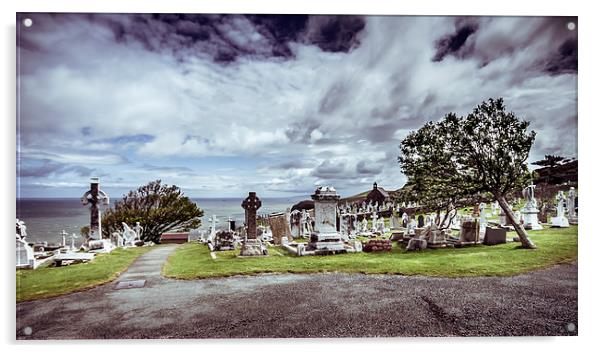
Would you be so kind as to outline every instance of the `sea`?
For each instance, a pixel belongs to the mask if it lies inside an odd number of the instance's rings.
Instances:
[[[62,239],[61,233],[64,229],[68,234],[74,233],[79,237],[81,227],[89,225],[90,219],[90,211],[88,206],[83,206],[79,198],[45,198],[41,199],[26,198],[17,200],[16,205],[17,218],[25,222],[27,233],[27,241],[31,243],[44,242],[51,244],[59,244]],[[210,225],[209,219],[214,215],[218,218],[218,229],[227,229],[227,222],[229,218],[236,220],[237,225],[243,224],[244,216],[244,210],[241,206],[242,198],[191,198],[204,213],[200,229],[208,229]],[[299,197],[275,198],[262,198],[262,207],[258,210],[258,214],[267,214],[275,212],[283,212],[289,207],[307,197],[297,196]],[[115,206],[113,199],[110,206]]]

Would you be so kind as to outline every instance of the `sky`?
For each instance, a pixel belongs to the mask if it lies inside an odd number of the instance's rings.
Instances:
[[[467,17],[126,14],[17,14],[17,197],[79,197],[88,189],[90,177],[100,177],[102,189],[115,197],[155,179],[179,186],[190,197],[243,197],[253,190],[261,197],[309,196],[318,185],[333,185],[343,197],[371,189],[373,181],[387,189],[398,189],[406,182],[397,162],[400,141],[410,132],[451,112],[464,115],[485,99],[503,97],[508,110],[531,122],[530,128],[538,133],[528,161],[540,160],[547,153],[577,158],[577,19],[568,17]],[[29,28],[22,24],[25,17],[33,21]]]

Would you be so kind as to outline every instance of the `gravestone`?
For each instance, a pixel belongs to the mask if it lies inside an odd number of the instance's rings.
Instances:
[[[102,239],[101,216],[101,211],[99,207],[101,205],[109,205],[110,200],[107,194],[99,188],[99,178],[93,177],[90,180],[90,189],[82,196],[81,200],[82,206],[90,205],[90,231],[89,238],[85,240],[86,245],[91,240],[98,240]]]
[[[287,218],[285,213],[281,213],[277,214],[270,214],[268,217],[268,223],[272,233],[272,237],[275,245],[282,245],[282,239],[286,238],[288,242],[292,241],[292,236],[290,232],[290,228],[288,224]]]
[[[568,215],[568,220],[569,224],[576,225],[578,224],[578,216],[576,210],[576,197],[577,199],[576,191],[574,187],[570,187],[570,189],[568,193],[567,201]]]
[[[479,229],[480,225],[478,220],[468,220],[463,222],[460,230],[460,234],[459,245],[476,244],[479,242]]]
[[[222,251],[233,250],[235,249],[234,242],[234,232],[227,230],[221,230],[216,232],[214,240],[213,251]]]
[[[137,235],[135,231],[128,226],[125,222],[122,222],[123,232],[122,231],[123,246],[126,247],[134,247],[136,242]]]
[[[378,217],[377,212],[373,212],[371,218],[372,219],[372,223],[371,232],[374,233],[378,232],[377,225],[378,227]]]
[[[426,230],[424,237],[427,241],[427,246],[430,248],[442,248],[447,246],[447,242],[446,238],[447,234],[444,230],[439,230],[435,224],[431,224]]]
[[[26,240],[27,235],[25,223],[16,218],[16,268],[31,268],[35,269],[37,265],[34,255],[34,251],[29,245]]]
[[[216,235],[217,231],[218,217],[217,219],[216,215],[212,215],[212,217],[208,220],[211,222],[210,229],[209,237],[208,241],[210,242],[214,242]]]
[[[556,197],[557,202],[556,213],[556,217],[553,217],[551,221],[551,226],[554,227],[561,227],[559,228],[569,227],[569,222],[565,215],[565,206],[566,198],[563,191],[559,191]]]
[[[68,235],[68,233],[64,230],[62,230],[60,234],[61,234],[61,247],[66,247],[66,238]]]
[[[311,235],[307,248],[316,251],[316,253],[328,253],[346,250],[340,234],[336,230],[336,206],[340,197],[336,192],[334,187],[326,186],[328,187],[318,187],[311,197],[314,201],[315,221],[315,228]]]
[[[423,215],[419,215],[418,218],[418,223],[417,227],[420,228],[424,227],[425,223],[425,219]]]
[[[525,205],[521,210],[522,215],[524,224],[523,225],[525,229],[530,230],[539,230],[543,229],[538,220],[539,211],[537,207],[537,202],[535,198],[535,185],[532,184],[523,189],[523,195],[526,201]]]
[[[502,228],[495,228],[487,227],[483,241],[484,246],[485,245],[493,245],[502,244],[506,243],[506,229]]]
[[[484,203],[480,203],[479,208],[479,222],[480,226],[479,231],[480,236],[484,236],[486,230],[487,224],[487,218],[485,210],[486,208],[486,204]]]
[[[257,215],[257,211],[262,205],[261,200],[257,197],[255,192],[249,192],[249,196],[240,204],[245,211],[246,237],[242,244],[241,249],[240,256],[260,256],[268,254],[267,250],[260,239],[257,239],[257,226],[256,221]]]

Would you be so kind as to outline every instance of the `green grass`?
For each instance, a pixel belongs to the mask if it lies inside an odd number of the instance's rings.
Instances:
[[[16,298],[17,302],[53,297],[73,292],[85,290],[113,280],[118,276],[137,258],[155,247],[136,247],[138,248],[117,249],[108,254],[98,254],[91,262],[59,267],[42,267],[35,270],[28,269],[16,271]]]
[[[206,246],[198,243],[188,243],[181,246],[170,256],[163,269],[163,274],[168,277],[183,279],[191,279],[266,273],[302,273],[335,272],[375,274],[398,274],[454,277],[473,276],[508,276],[543,268],[556,264],[571,262],[577,260],[577,226],[563,229],[549,229],[528,232],[539,249],[529,250],[520,248],[518,243],[511,242],[495,246],[486,246],[482,245],[460,248],[431,249],[420,252],[405,252],[395,244],[392,251],[388,253],[359,253],[324,256],[310,256],[298,257],[290,254],[284,249],[273,247],[269,248],[270,257],[254,258],[237,258],[238,251],[217,252],[217,259],[213,260]],[[508,232],[509,241],[516,234]]]

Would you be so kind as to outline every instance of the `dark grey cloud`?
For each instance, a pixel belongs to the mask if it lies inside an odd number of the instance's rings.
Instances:
[[[556,52],[552,56],[546,66],[546,71],[552,74],[577,73],[578,65],[578,43],[576,38],[569,38],[560,45]]]
[[[358,174],[376,175],[382,171],[382,167],[377,163],[371,163],[367,161],[363,161],[358,162],[356,166],[356,170]]]
[[[346,194],[368,189],[376,179],[384,188],[397,188],[405,182],[396,161],[400,141],[408,132],[452,112],[463,115],[488,97],[503,97],[509,109],[531,122],[538,135],[532,153],[532,161],[548,153],[576,156],[577,30],[568,30],[567,23],[574,17],[461,17],[229,15],[114,14],[26,14],[34,19],[34,27],[18,31],[20,112],[19,128],[22,174],[33,184],[79,185],[86,169],[109,174],[102,182],[127,190],[148,181],[149,175],[180,186],[194,195],[225,192],[244,194],[247,187],[267,191],[312,191],[317,183],[333,185]]]
[[[437,51],[432,60],[437,62],[443,60],[448,55],[457,55],[462,47],[463,47],[469,37],[478,30],[478,24],[471,20],[466,21],[458,21],[456,24],[455,32],[447,35],[437,41],[436,46]]]
[[[363,17],[359,16],[311,16],[309,20],[307,38],[309,42],[316,45],[325,51],[334,52],[348,52],[356,47],[360,44],[359,33],[365,28],[365,22]]]

